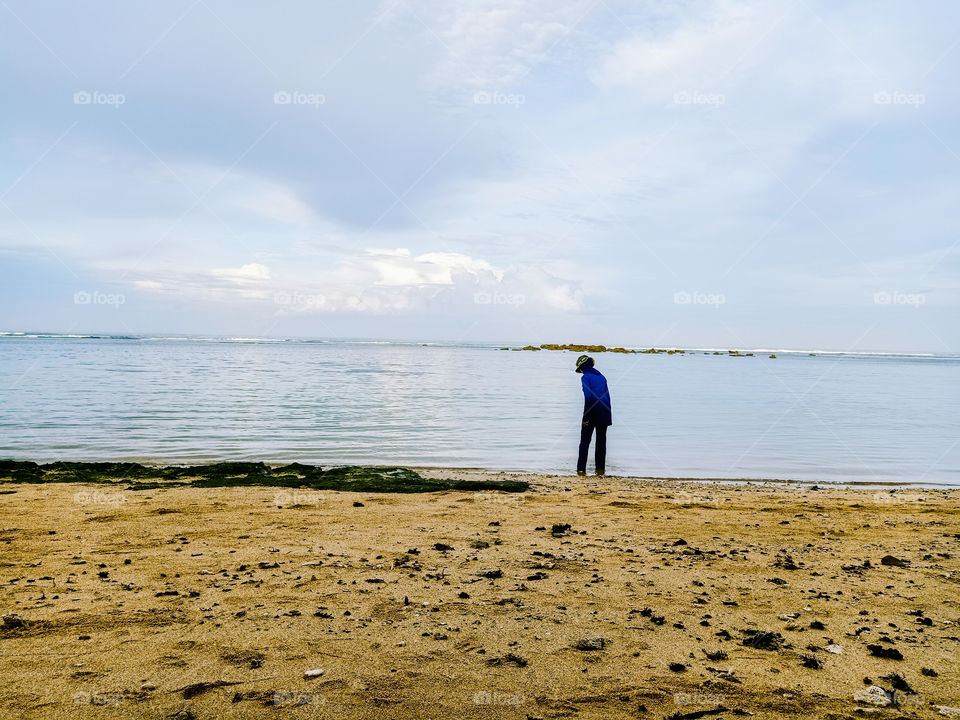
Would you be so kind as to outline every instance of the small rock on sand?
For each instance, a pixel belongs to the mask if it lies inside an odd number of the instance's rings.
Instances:
[[[766,631],[762,631],[750,629],[744,631],[745,637],[742,642],[743,645],[764,650],[778,651],[784,645],[784,639],[779,633]]]
[[[881,707],[887,707],[893,702],[890,693],[880,686],[872,685],[868,687],[857,691],[854,696],[854,701],[862,703],[869,704]]]
[[[2,616],[2,628],[7,630],[12,629],[17,629],[25,627],[26,622],[15,613],[7,614]]]
[[[606,646],[607,642],[605,638],[599,637],[589,638],[582,638],[576,641],[573,646],[576,649],[582,651],[596,651],[601,650]]]
[[[304,672],[304,678],[309,679],[319,677],[324,674],[324,669],[312,669]]]
[[[885,659],[899,660],[903,660],[903,656],[901,652],[895,648],[888,648],[875,644],[867,645],[867,649],[873,656]]]
[[[892,555],[885,555],[881,560],[881,565],[888,566],[901,567],[905,567],[909,565],[911,561],[898,558]]]

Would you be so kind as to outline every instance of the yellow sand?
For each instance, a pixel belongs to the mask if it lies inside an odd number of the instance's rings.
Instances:
[[[936,706],[960,707],[960,491],[922,490],[883,491],[587,478],[533,477],[534,489],[525,495],[453,492],[408,495],[243,489],[177,488],[135,492],[74,485],[2,485],[0,499],[0,610],[8,616],[0,633],[0,716],[31,718],[489,718],[660,718],[719,707],[759,717],[846,717],[872,705],[854,696],[867,688],[864,677],[892,691],[891,673],[899,673],[916,693],[898,692],[882,717],[942,717]],[[748,629],[780,633],[787,647],[766,651],[741,644]],[[869,643],[901,651],[903,661],[871,657]],[[886,554],[911,562],[907,568],[881,565]],[[573,645],[591,639],[603,649],[578,651]],[[817,658],[822,669],[802,667],[803,655]],[[553,535],[551,525],[566,523],[572,531]],[[723,650],[728,657],[711,661],[704,653]]]

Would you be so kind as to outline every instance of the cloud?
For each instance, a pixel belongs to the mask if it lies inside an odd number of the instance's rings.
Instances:
[[[163,295],[172,295],[207,301],[229,302],[238,300],[265,299],[270,297],[269,284],[271,277],[269,268],[259,263],[250,263],[236,268],[217,268],[206,271],[193,271],[178,269],[155,269],[151,271],[129,271],[130,275],[144,274],[148,275],[131,281],[133,286],[145,292]]]
[[[503,276],[503,272],[483,260],[457,253],[443,252],[434,252],[413,256],[408,249],[403,248],[396,250],[367,250],[365,259],[377,272],[376,286],[454,285],[462,276],[469,276],[479,281],[484,278],[491,278],[499,282]]]
[[[373,14],[362,4],[339,4],[333,12],[294,0],[272,24],[241,6],[223,10],[223,25],[207,12],[188,13],[119,85],[111,84],[178,14],[132,6],[104,21],[72,7],[53,19],[18,0],[18,12],[62,58],[85,56],[84,85],[127,94],[122,109],[68,106],[74,83],[38,63],[19,63],[0,82],[6,97],[31,97],[1,116],[0,251],[162,298],[150,306],[182,308],[198,331],[274,312],[389,315],[364,327],[364,333],[390,335],[402,313],[446,313],[456,334],[477,313],[515,312],[519,325],[535,313],[552,313],[556,322],[594,322],[606,312],[615,331],[654,338],[671,330],[673,306],[656,305],[683,288],[722,292],[731,298],[724,321],[739,334],[790,331],[830,345],[814,317],[782,321],[811,295],[822,305],[857,306],[872,288],[920,288],[932,296],[925,311],[958,298],[946,290],[956,273],[957,171],[956,31],[960,5],[943,1],[925,5],[737,0],[574,0],[557,4],[548,0],[384,0]],[[52,59],[24,27],[13,26],[5,38],[12,56]],[[273,104],[274,93],[283,88],[322,92],[329,101],[319,108]],[[523,104],[474,103],[477,91],[525,95]],[[752,297],[758,318],[739,324],[732,314],[738,297]],[[119,52],[82,55],[92,37]],[[922,105],[899,104],[896,95],[925,94]],[[697,93],[723,95],[724,103],[697,104]],[[318,327],[308,320],[284,326],[291,332]],[[957,323],[929,323],[945,338]],[[3,282],[19,282],[17,271],[0,269]],[[208,301],[222,304],[220,315],[204,312]],[[425,321],[425,336],[443,325]],[[842,333],[859,335],[856,319]],[[904,344],[893,328],[888,343]]]
[[[548,289],[545,294],[544,301],[547,306],[561,311],[574,312],[579,311],[582,306],[582,292],[568,284],[562,284]]]
[[[218,268],[206,271],[166,271],[156,276],[139,278],[133,285],[146,292],[181,296],[198,300],[223,302],[256,301],[273,303],[278,314],[289,315],[340,312],[377,314],[413,311],[447,314],[476,310],[477,305],[499,304],[497,298],[511,298],[506,304],[543,312],[579,312],[583,305],[583,293],[575,282],[557,277],[543,268],[529,267],[502,269],[482,259],[451,252],[431,252],[415,255],[407,248],[371,249],[343,256],[338,267],[330,271],[306,272],[301,268],[289,267],[278,273],[259,263],[249,263],[237,268]]]
[[[217,278],[221,278],[232,281],[239,285],[245,285],[261,283],[270,279],[270,272],[268,267],[258,263],[250,263],[237,268],[227,268],[213,269],[210,274]]]
[[[416,0],[398,4],[385,0],[383,15],[395,24],[401,23],[416,30],[426,45],[439,48],[431,61],[432,68],[425,77],[426,84],[434,90],[472,98],[475,90],[498,91],[508,89],[527,77],[532,68],[550,58],[550,51],[574,30],[590,8],[596,4],[595,0],[571,0],[559,3],[548,0],[482,0],[464,3],[452,3],[445,0]],[[416,21],[409,21],[412,13]]]
[[[283,187],[273,187],[251,191],[241,196],[243,206],[265,218],[290,225],[306,225],[316,220],[316,215],[310,206],[294,193]]]
[[[779,6],[763,6],[755,3],[720,0],[682,8],[672,17],[664,18],[668,28],[656,32],[642,31],[627,37],[614,44],[592,72],[593,79],[599,86],[631,86],[641,90],[662,82],[681,88],[700,84],[704,87],[728,75],[739,62],[755,62],[757,55],[749,53],[772,32],[785,15]]]

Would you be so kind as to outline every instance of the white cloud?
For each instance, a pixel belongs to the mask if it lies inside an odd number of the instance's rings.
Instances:
[[[510,297],[512,306],[522,304],[528,309],[545,312],[576,312],[582,308],[583,296],[578,286],[541,268],[498,268],[485,260],[458,253],[432,252],[416,255],[406,248],[392,249],[371,249],[343,257],[340,265],[332,270],[312,272],[292,266],[275,273],[261,263],[250,263],[237,268],[218,268],[206,271],[167,270],[134,281],[135,287],[147,292],[178,295],[206,301],[229,302],[252,300],[272,302],[278,314],[306,314],[335,312],[390,313],[412,310],[434,312],[462,311],[478,304],[477,293],[492,297]]]
[[[573,0],[559,3],[552,0],[473,0],[469,2],[449,2],[445,0],[413,0],[399,5],[386,0],[384,4],[386,15],[395,22],[407,19],[414,12],[419,20],[409,25],[418,31],[426,45],[437,49],[431,60],[432,69],[425,80],[436,91],[461,92],[472,97],[474,90],[505,91],[526,77],[532,68],[547,58],[550,50],[572,32],[588,10],[596,4],[595,0]]]
[[[488,276],[500,282],[503,272],[483,260],[457,253],[441,252],[433,252],[415,256],[406,248],[395,250],[368,250],[365,257],[379,275],[374,284],[385,286],[454,285],[461,276],[470,276],[478,280]]]
[[[314,221],[316,217],[312,209],[300,198],[288,189],[280,187],[267,187],[255,189],[241,198],[243,205],[250,210],[256,212],[265,218],[292,225],[305,225]]]
[[[579,311],[582,306],[582,292],[568,284],[563,284],[548,289],[545,294],[544,299],[545,303],[550,307],[560,311],[573,312]]]
[[[237,268],[221,268],[211,270],[211,274],[217,278],[221,278],[232,281],[240,285],[245,285],[263,282],[270,279],[270,272],[268,267],[258,263],[249,263]]]
[[[634,86],[642,89],[665,82],[676,89],[691,89],[690,84],[706,87],[727,75],[740,62],[754,62],[757,56],[749,52],[763,41],[784,17],[783,9],[778,5],[762,5],[746,2],[720,0],[700,4],[698,9],[684,6],[673,19],[674,27],[667,32],[632,34],[617,43],[601,61],[592,76],[600,86]]]

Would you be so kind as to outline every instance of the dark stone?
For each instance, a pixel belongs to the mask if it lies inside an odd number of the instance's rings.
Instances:
[[[898,558],[892,555],[885,555],[881,560],[881,565],[887,566],[900,567],[905,567],[909,565],[911,561]]]
[[[890,659],[899,661],[904,659],[902,653],[895,648],[888,648],[875,644],[871,644],[866,646],[871,655],[884,659]]]
[[[784,639],[780,634],[775,632],[754,630],[744,630],[745,637],[741,643],[745,646],[752,647],[756,649],[775,651],[779,651],[784,644]]]

